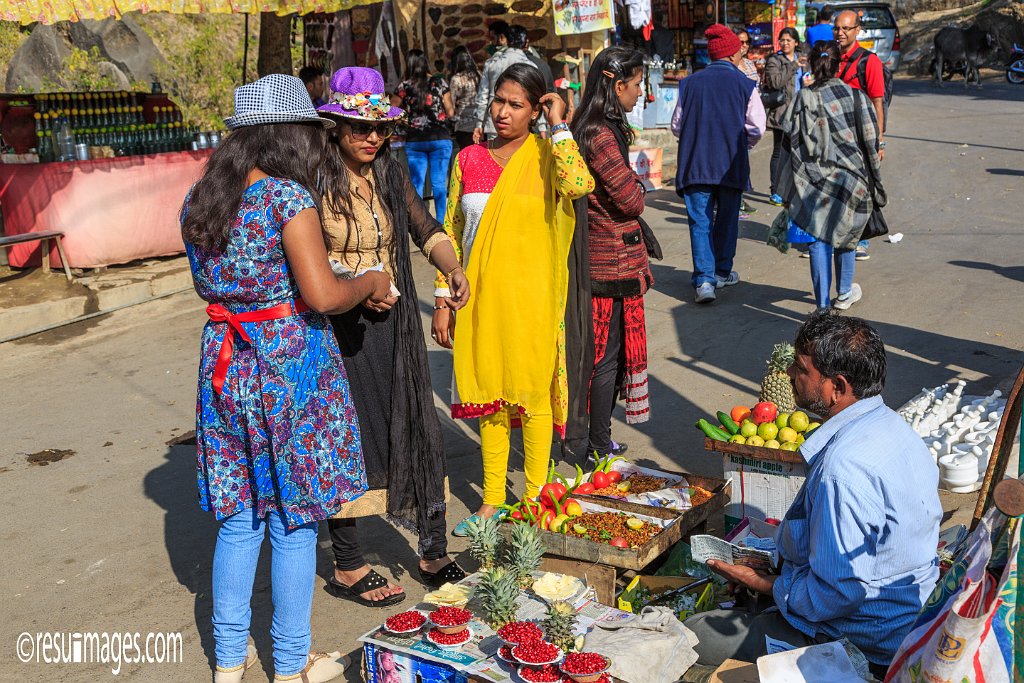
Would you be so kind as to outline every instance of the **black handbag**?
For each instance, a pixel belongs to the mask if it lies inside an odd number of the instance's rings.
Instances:
[[[863,122],[861,112],[861,92],[854,88],[856,132],[860,149],[867,167],[867,182],[872,200],[873,207],[872,211],[860,237],[861,240],[868,240],[885,235],[889,233],[888,225],[882,213],[879,202],[876,197],[881,186],[881,181],[876,172],[867,162],[869,155],[863,136],[862,129]]]
[[[762,90],[760,93],[762,103],[765,109],[777,109],[785,104],[786,96],[785,90]]]

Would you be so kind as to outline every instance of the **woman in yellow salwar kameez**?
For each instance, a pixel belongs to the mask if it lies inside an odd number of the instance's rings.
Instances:
[[[591,192],[595,184],[563,119],[565,105],[559,96],[547,93],[543,78],[533,65],[517,64],[508,68],[498,79],[489,112],[498,135],[492,140],[462,149],[452,170],[445,228],[452,239],[475,296],[458,314],[458,326],[444,302],[449,293],[444,275],[438,277],[433,327],[435,341],[454,351],[453,418],[479,418],[484,475],[482,505],[471,519],[494,515],[504,502],[512,426],[522,425],[525,457],[526,497],[536,496],[547,472],[554,431],[564,432],[568,402],[564,317],[568,280],[568,254],[576,221],[572,201]],[[541,139],[530,132],[542,110],[552,133],[550,141]],[[451,532],[458,536],[467,535],[466,519]]]

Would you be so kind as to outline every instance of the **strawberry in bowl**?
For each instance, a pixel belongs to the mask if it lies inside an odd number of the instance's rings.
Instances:
[[[580,653],[569,653],[561,663],[560,668],[563,673],[577,683],[598,683],[602,678],[611,665],[611,660],[603,655],[591,652],[584,652]]]
[[[556,666],[550,664],[537,667],[524,665],[519,667],[517,671],[520,678],[528,683],[560,683],[562,680],[562,674]]]
[[[420,630],[427,620],[421,612],[414,610],[404,612],[388,617],[384,623],[384,629],[390,633],[397,635],[403,635],[415,632]]]
[[[459,634],[466,630],[468,624],[472,617],[471,613],[468,609],[447,606],[443,606],[429,613],[429,618],[431,623],[440,633],[448,635]]]
[[[561,649],[554,644],[543,641],[519,644],[512,648],[512,656],[521,663],[531,666],[540,666],[557,663],[561,658],[562,654]]]
[[[520,644],[543,641],[543,633],[537,624],[533,622],[523,621],[508,623],[496,632],[502,640],[508,645],[513,647]]]

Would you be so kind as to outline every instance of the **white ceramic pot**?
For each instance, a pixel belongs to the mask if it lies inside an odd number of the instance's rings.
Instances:
[[[978,480],[978,458],[969,452],[959,456],[947,456],[939,460],[942,467],[941,477],[948,488],[953,488],[969,486]]]

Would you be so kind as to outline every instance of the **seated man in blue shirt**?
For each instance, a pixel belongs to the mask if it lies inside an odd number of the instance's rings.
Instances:
[[[936,548],[942,511],[937,492],[937,470],[921,438],[880,397],[886,374],[885,348],[877,332],[863,320],[824,310],[812,314],[799,330],[795,344],[796,359],[789,369],[798,406],[823,417],[823,423],[806,438],[799,451],[807,463],[806,479],[775,535],[781,567],[779,576],[723,562],[708,561],[709,568],[736,584],[773,597],[776,606],[756,615],[741,611],[717,610],[696,615],[685,622],[702,641],[696,647],[700,665],[718,666],[726,657],[751,662],[766,654],[766,635],[799,647],[846,638],[864,652],[874,672],[884,672],[938,579]]]

